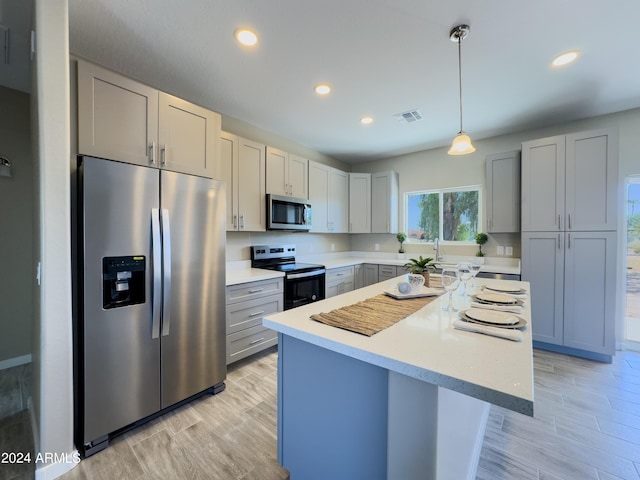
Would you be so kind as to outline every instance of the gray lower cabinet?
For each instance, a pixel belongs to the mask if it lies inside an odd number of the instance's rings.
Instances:
[[[378,265],[378,282],[389,280],[396,277],[404,274],[408,271],[406,267],[402,266],[388,265]]]
[[[226,323],[227,331],[226,344],[227,352],[226,359],[229,364],[277,344],[277,332],[262,326],[262,318],[266,315],[282,311],[284,307],[283,294],[283,277],[272,279],[227,286],[226,293]]]
[[[325,297],[330,298],[337,295],[348,292],[353,291],[355,287],[355,271],[354,266],[347,266],[338,268],[328,269],[326,270]]]
[[[615,346],[616,232],[527,232],[522,234],[522,278],[531,283],[532,299],[532,325],[534,341],[610,356],[614,354]]]

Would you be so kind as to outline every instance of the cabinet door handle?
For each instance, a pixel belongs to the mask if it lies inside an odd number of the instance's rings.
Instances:
[[[558,250],[562,249],[561,248],[561,236],[562,235],[558,234]]]
[[[253,289],[249,290],[249,292],[250,294],[262,292],[265,289],[263,288],[256,288],[258,289]]]
[[[569,233],[568,236],[567,249],[570,249],[571,247],[571,236]]]
[[[152,142],[149,146],[148,148],[149,152],[148,151],[149,159],[150,163],[154,165],[156,164],[155,151],[155,142]]]
[[[236,213],[233,217],[233,226],[234,228],[238,228],[238,217]]]
[[[161,148],[161,165],[164,166],[166,165],[166,145],[162,145]]]
[[[265,313],[264,309],[263,311],[260,311],[252,313],[249,314],[250,317],[254,317],[259,315],[263,315]]]
[[[239,227],[240,229],[244,229],[244,218],[242,214],[240,216],[240,220]]]
[[[336,273],[336,276],[342,276],[345,274],[343,273]]]
[[[558,214],[558,229],[561,230],[561,216],[562,215]]]
[[[265,337],[261,337],[261,338],[256,339],[250,342],[250,345],[252,345],[256,344],[265,340]]]
[[[568,228],[570,231],[572,227],[571,226],[571,215],[569,212],[568,217]]]

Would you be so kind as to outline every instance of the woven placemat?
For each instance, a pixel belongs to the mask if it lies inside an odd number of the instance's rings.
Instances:
[[[381,294],[360,302],[325,313],[314,314],[309,318],[325,324],[368,336],[372,336],[380,331],[393,325],[399,321],[414,313],[438,297],[434,296],[400,300]]]

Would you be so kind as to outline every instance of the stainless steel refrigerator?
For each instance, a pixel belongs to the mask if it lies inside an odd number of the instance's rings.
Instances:
[[[215,393],[223,389],[226,372],[225,337],[225,184],[216,180],[84,156],[79,161],[77,211],[78,216],[77,315],[75,328],[76,410],[76,443],[83,455],[90,455],[107,447],[110,438],[135,424],[204,391]]]

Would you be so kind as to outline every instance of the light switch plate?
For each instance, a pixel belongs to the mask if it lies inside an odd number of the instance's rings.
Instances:
[[[497,255],[500,256],[504,255],[504,246],[497,246]]]
[[[508,256],[512,256],[513,254],[513,247],[509,246],[505,247],[505,255]]]

